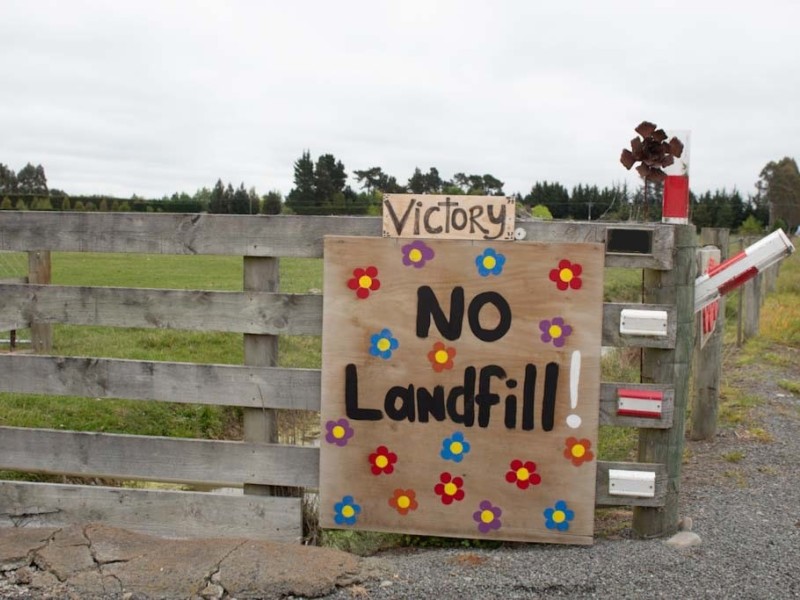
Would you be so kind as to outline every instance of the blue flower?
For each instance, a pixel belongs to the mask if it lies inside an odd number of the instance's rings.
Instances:
[[[380,333],[372,335],[370,339],[370,347],[369,351],[372,356],[376,356],[386,360],[391,357],[393,350],[396,350],[399,346],[398,340],[393,337],[391,331],[388,329],[383,329]]]
[[[558,500],[552,508],[548,507],[543,513],[546,521],[545,524],[548,529],[555,529],[562,532],[569,530],[569,522],[574,519],[574,511],[568,509],[566,501]]]
[[[496,252],[496,250],[492,248],[487,248],[483,253],[476,257],[475,262],[480,276],[485,277],[489,275],[501,275],[506,259],[504,255]]]
[[[361,510],[360,505],[356,504],[353,497],[349,495],[343,497],[341,502],[335,503],[334,507],[335,513],[334,520],[337,525],[352,525],[356,523],[357,517]]]
[[[464,435],[460,432],[455,432],[452,436],[443,440],[440,455],[444,460],[451,460],[458,463],[462,461],[464,457],[470,450],[470,444],[464,439]]]

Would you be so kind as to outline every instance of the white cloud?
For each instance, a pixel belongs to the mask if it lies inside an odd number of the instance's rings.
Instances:
[[[607,185],[619,180],[637,181],[618,164],[619,153],[643,118],[667,127],[692,129],[692,185],[698,191],[722,186],[750,191],[764,163],[793,153],[800,126],[793,117],[799,85],[794,72],[800,45],[794,31],[800,12],[796,2],[765,1],[736,8],[719,2],[633,3],[602,0],[556,4],[519,1],[481,2],[373,2],[348,0],[341,2],[5,2],[0,29],[0,161],[19,170],[27,161],[44,164],[51,185],[73,193],[159,196],[213,185],[216,179],[287,192],[292,184],[292,164],[306,147],[315,155],[332,152],[350,171],[377,165],[403,182],[418,167],[437,167],[446,178],[456,172],[491,173],[506,182],[506,192],[526,192],[536,180]]]

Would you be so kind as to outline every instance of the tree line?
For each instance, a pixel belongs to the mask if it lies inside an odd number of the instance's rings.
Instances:
[[[351,172],[359,190],[354,190],[348,183],[348,174],[342,161],[327,152],[314,159],[306,149],[294,163],[294,186],[285,197],[275,189],[262,196],[242,183],[237,187],[218,179],[211,188],[203,187],[191,195],[182,191],[159,199],[115,198],[104,196],[71,196],[60,190],[49,189],[43,166],[29,163],[16,172],[0,162],[0,210],[97,210],[154,212],[208,212],[222,214],[377,215],[381,213],[381,197],[385,193],[505,195],[503,182],[491,174],[455,173],[451,179],[444,178],[436,167],[418,168],[403,182],[376,166]],[[800,172],[794,159],[787,157],[768,163],[761,172],[753,193],[745,196],[738,190],[719,189],[698,195],[690,191],[691,220],[698,227],[750,228],[780,227],[793,232],[800,224]],[[537,218],[628,221],[660,220],[662,190],[658,182],[647,181],[647,194],[643,185],[632,187],[625,183],[603,187],[581,184],[569,189],[557,182],[536,181],[527,194],[513,194],[520,208]]]

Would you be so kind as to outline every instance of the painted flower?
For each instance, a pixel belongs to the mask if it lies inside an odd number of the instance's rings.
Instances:
[[[491,502],[487,500],[483,500],[479,506],[479,510],[473,513],[473,519],[477,522],[480,533],[488,533],[492,530],[496,530],[500,528],[502,524],[500,518],[502,514],[502,510],[498,506],[493,506]]]
[[[412,489],[395,489],[392,498],[389,499],[389,505],[396,510],[400,514],[405,516],[410,511],[416,510],[418,507],[418,503],[416,499],[416,492]]]
[[[399,347],[399,343],[397,339],[392,336],[392,332],[388,329],[382,329],[380,333],[373,334],[370,339],[370,344],[369,353],[374,356],[387,360],[392,357],[392,352]]]
[[[446,505],[450,505],[454,501],[460,501],[464,499],[465,493],[462,488],[464,480],[460,477],[454,477],[448,472],[444,472],[440,474],[440,482],[435,485],[434,492],[441,497],[441,502]]]
[[[541,483],[541,476],[536,473],[536,464],[531,461],[522,461],[518,459],[513,459],[510,464],[510,470],[506,473],[505,478],[508,483],[516,483],[517,487],[524,490],[533,485],[537,485]]]
[[[348,495],[343,497],[342,501],[335,503],[334,508],[335,515],[334,518],[335,523],[339,525],[354,525],[361,510],[360,505],[356,504],[353,496]]]
[[[338,420],[329,420],[326,424],[326,434],[325,438],[326,442],[342,447],[347,445],[348,441],[354,434],[354,430],[350,427],[349,422],[345,417]]]
[[[348,280],[347,284],[349,288],[356,291],[356,294],[359,299],[366,299],[369,295],[371,291],[377,291],[380,287],[380,282],[377,278],[378,270],[375,266],[369,266],[365,268],[358,268],[354,269],[352,278]]]
[[[443,342],[436,342],[430,352],[429,350],[427,357],[431,364],[434,371],[438,373],[443,371],[452,369],[454,364],[453,360],[456,355],[456,349],[452,347],[446,347]]]
[[[435,254],[433,249],[420,240],[416,240],[402,247],[403,256],[402,261],[405,266],[413,266],[416,268],[422,268],[426,263],[434,258]]]
[[[582,282],[580,276],[582,272],[581,264],[573,263],[566,259],[562,259],[559,263],[557,268],[551,270],[549,274],[549,279],[556,283],[558,289],[563,291],[571,288],[576,290],[581,288]]]
[[[572,334],[572,327],[564,323],[563,317],[556,317],[551,320],[540,320],[539,327],[541,331],[541,341],[547,343],[552,342],[555,347],[563,347],[565,343],[565,338]]]
[[[394,471],[394,465],[397,461],[397,455],[393,452],[389,451],[387,447],[380,445],[374,452],[369,455],[369,461],[371,465],[371,470],[373,475],[390,474]]]
[[[485,277],[492,275],[501,275],[506,259],[504,255],[499,253],[493,248],[487,248],[483,253],[476,257],[475,262],[480,276]]]
[[[440,455],[443,459],[453,461],[459,463],[463,460],[465,454],[469,453],[470,449],[470,444],[465,439],[463,433],[459,432],[455,432],[452,436],[443,440]]]
[[[558,500],[553,507],[546,508],[544,512],[545,524],[548,529],[556,529],[563,532],[569,530],[569,522],[574,519],[574,512],[568,509],[566,501]]]
[[[585,462],[590,462],[594,459],[594,453],[590,450],[591,446],[591,442],[587,439],[578,439],[574,437],[570,437],[565,440],[566,448],[563,454],[566,459],[571,460],[574,466],[579,466]]]

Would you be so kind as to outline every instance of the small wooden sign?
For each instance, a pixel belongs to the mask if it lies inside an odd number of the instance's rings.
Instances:
[[[419,240],[325,237],[320,496],[321,526],[456,537],[590,544],[593,536],[599,394],[604,251],[602,244],[487,243],[464,240]]]
[[[488,240],[514,240],[515,204],[513,197],[490,196],[432,195],[402,194],[385,194],[383,198],[383,237],[417,238],[464,239]]]

